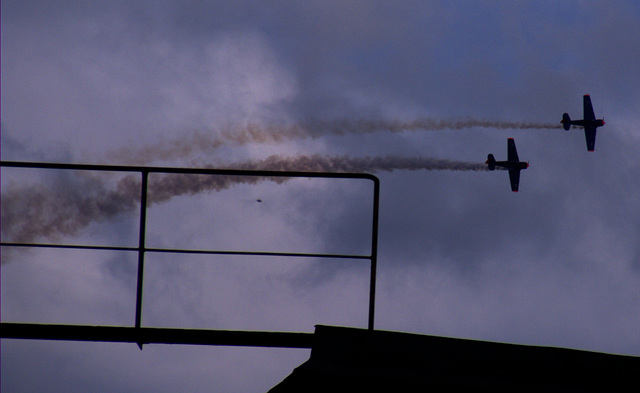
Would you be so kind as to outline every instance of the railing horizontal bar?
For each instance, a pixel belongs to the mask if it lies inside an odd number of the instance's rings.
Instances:
[[[144,248],[145,252],[167,253],[186,254],[234,255],[261,256],[305,257],[343,259],[361,259],[370,260],[372,256],[362,255],[340,254],[310,253],[265,252],[261,251],[238,251],[216,250],[200,250],[178,249],[152,248]],[[36,243],[21,243],[1,242],[0,246],[34,248],[48,248],[71,249],[101,250],[120,251],[139,251],[139,248],[135,247],[103,246],[81,245],[48,244]]]
[[[313,341],[313,333],[281,332],[244,331],[163,328],[100,326],[68,325],[18,323],[0,323],[0,337],[6,339],[28,339],[78,341],[107,342],[122,342],[142,344],[179,344],[233,346],[296,348],[311,348]]]
[[[24,162],[10,161],[0,161],[0,166],[4,167],[25,168],[56,169],[79,170],[104,171],[154,173],[216,175],[241,176],[274,177],[301,177],[324,178],[352,178],[368,179],[377,183],[378,179],[376,176],[366,173],[332,172],[290,171],[228,169],[200,168],[151,167],[133,166],[111,165],[81,164],[47,163]]]
[[[266,256],[302,257],[332,258],[341,259],[363,259],[370,260],[371,256],[359,255],[335,254],[301,253],[271,252],[238,251],[218,251],[196,250],[165,249],[148,248],[145,251],[150,252],[179,253],[188,254],[207,254],[230,255]]]
[[[50,248],[73,249],[102,250],[123,251],[140,251],[137,247],[106,246],[80,245],[57,244],[35,243],[20,243],[2,242],[0,245],[4,247],[4,246],[13,247],[36,248]]]

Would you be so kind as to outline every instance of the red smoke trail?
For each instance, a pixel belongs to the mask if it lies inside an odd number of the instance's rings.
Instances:
[[[53,188],[39,185],[3,192],[1,208],[1,235],[4,242],[30,243],[42,238],[55,241],[64,236],[74,235],[91,223],[113,219],[121,214],[135,210],[140,201],[140,178],[130,175],[119,180],[114,189],[107,189],[106,184],[94,180],[71,184],[56,184]],[[226,169],[264,170],[287,171],[375,173],[381,171],[412,170],[484,171],[488,168],[483,164],[429,158],[383,157],[326,157],[316,155],[291,158],[272,156],[266,159],[229,165]],[[257,177],[165,174],[154,176],[150,179],[148,193],[148,204],[160,203],[180,195],[195,194],[207,191],[220,191],[240,183],[257,183],[266,179]],[[3,263],[8,260],[3,252]]]

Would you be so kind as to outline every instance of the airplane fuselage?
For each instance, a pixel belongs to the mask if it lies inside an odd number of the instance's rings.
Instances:
[[[514,169],[519,170],[526,169],[530,166],[528,162],[523,162],[501,161],[496,161],[494,166],[501,167],[502,167],[509,170]]]
[[[595,128],[603,126],[605,123],[603,119],[597,119],[593,120],[570,120],[569,122],[563,121],[563,124],[567,124],[568,122],[568,126],[574,125],[577,126],[581,126],[587,128]]]

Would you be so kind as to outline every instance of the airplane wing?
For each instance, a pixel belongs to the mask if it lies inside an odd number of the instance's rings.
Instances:
[[[595,120],[595,116],[592,105],[589,95],[584,95],[583,100],[583,118],[585,121],[588,120]]]
[[[509,175],[511,186],[512,191],[514,192],[518,192],[520,175],[520,169],[510,169],[509,171]]]
[[[512,161],[519,162],[519,160],[516,148],[514,139],[509,137],[508,142],[508,161]]]
[[[584,129],[586,141],[588,151],[594,151],[595,142],[596,138],[596,127],[588,126]]]

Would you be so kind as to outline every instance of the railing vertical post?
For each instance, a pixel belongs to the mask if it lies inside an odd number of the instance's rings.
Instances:
[[[148,171],[142,171],[141,195],[140,206],[140,220],[139,235],[138,258],[137,292],[136,299],[136,311],[135,328],[141,328],[142,304],[142,292],[143,286],[145,243],[146,216],[147,202]],[[141,338],[138,342],[138,346],[142,349],[142,341]]]
[[[380,186],[379,179],[374,178],[374,189],[373,212],[372,237],[371,246],[371,268],[370,287],[369,310],[369,314],[368,329],[373,331],[374,327],[375,301],[377,265],[377,254],[378,232],[379,199]]]

